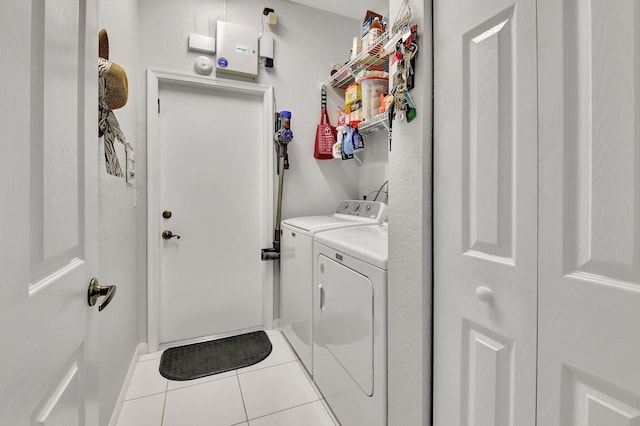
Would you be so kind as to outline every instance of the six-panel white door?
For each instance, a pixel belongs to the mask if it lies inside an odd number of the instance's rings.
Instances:
[[[435,103],[435,165],[434,236],[435,240],[434,349],[434,426],[535,426],[536,389],[537,243],[536,10],[535,0],[438,0],[434,5]]]
[[[270,88],[250,85],[237,87],[221,82],[214,85],[199,80],[190,82],[181,81],[163,82],[159,85],[160,112],[157,116],[159,132],[159,191],[158,228],[150,237],[160,244],[160,289],[159,341],[164,344],[267,326],[265,306],[272,284],[270,264],[261,261],[260,252],[271,238],[271,223],[268,219],[272,204],[269,167],[273,149],[270,140],[265,141],[265,135],[271,132],[271,115],[265,111],[265,94]],[[181,236],[168,239],[160,237],[165,230]],[[171,218],[161,217],[162,211],[171,211]]]
[[[640,216],[640,2],[636,0],[538,0],[539,38],[540,249],[539,262],[539,374],[538,425],[546,426],[640,426]]]
[[[90,308],[87,303],[87,291],[90,279],[97,269],[97,175],[98,159],[97,110],[97,2],[93,0],[3,0],[0,4],[0,91],[2,98],[0,105],[0,201],[0,423],[4,425],[97,426],[97,397],[96,332],[97,307]]]

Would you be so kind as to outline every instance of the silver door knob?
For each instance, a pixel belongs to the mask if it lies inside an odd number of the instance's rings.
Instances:
[[[94,277],[90,281],[88,291],[88,302],[89,306],[94,306],[99,298],[104,296],[106,298],[98,305],[98,310],[101,311],[108,305],[115,295],[116,291],[116,286],[114,285],[100,286],[98,279]]]
[[[162,232],[162,238],[166,240],[168,240],[175,237],[176,239],[180,239],[181,238],[180,235],[174,234],[170,230],[166,230]]]

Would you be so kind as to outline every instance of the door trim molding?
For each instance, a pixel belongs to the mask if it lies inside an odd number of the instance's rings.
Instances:
[[[201,86],[233,92],[262,96],[265,129],[262,142],[264,162],[263,200],[264,212],[261,224],[262,228],[263,247],[271,247],[274,218],[274,153],[272,137],[273,130],[274,104],[273,86],[196,76],[186,73],[148,68],[147,73],[147,280],[147,331],[148,351],[153,352],[158,350],[160,331],[160,248],[161,238],[158,232],[160,215],[159,197],[160,181],[160,149],[155,141],[159,141],[159,117],[158,110],[159,88],[161,82],[188,86]],[[263,326],[267,329],[271,329],[273,325],[273,262],[262,262],[263,290]],[[255,254],[259,259],[260,253]]]

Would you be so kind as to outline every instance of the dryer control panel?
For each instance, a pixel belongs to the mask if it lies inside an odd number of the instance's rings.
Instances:
[[[343,200],[338,205],[335,214],[343,215],[356,216],[371,219],[377,223],[383,223],[386,219],[388,215],[388,207],[385,203],[365,200]]]

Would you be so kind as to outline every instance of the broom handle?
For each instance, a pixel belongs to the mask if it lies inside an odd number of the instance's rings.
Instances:
[[[278,163],[279,170],[279,177],[278,194],[277,205],[276,224],[276,228],[277,240],[280,241],[280,229],[281,221],[282,199],[283,192],[284,174],[284,165],[285,161],[284,155],[279,155],[279,165]]]

